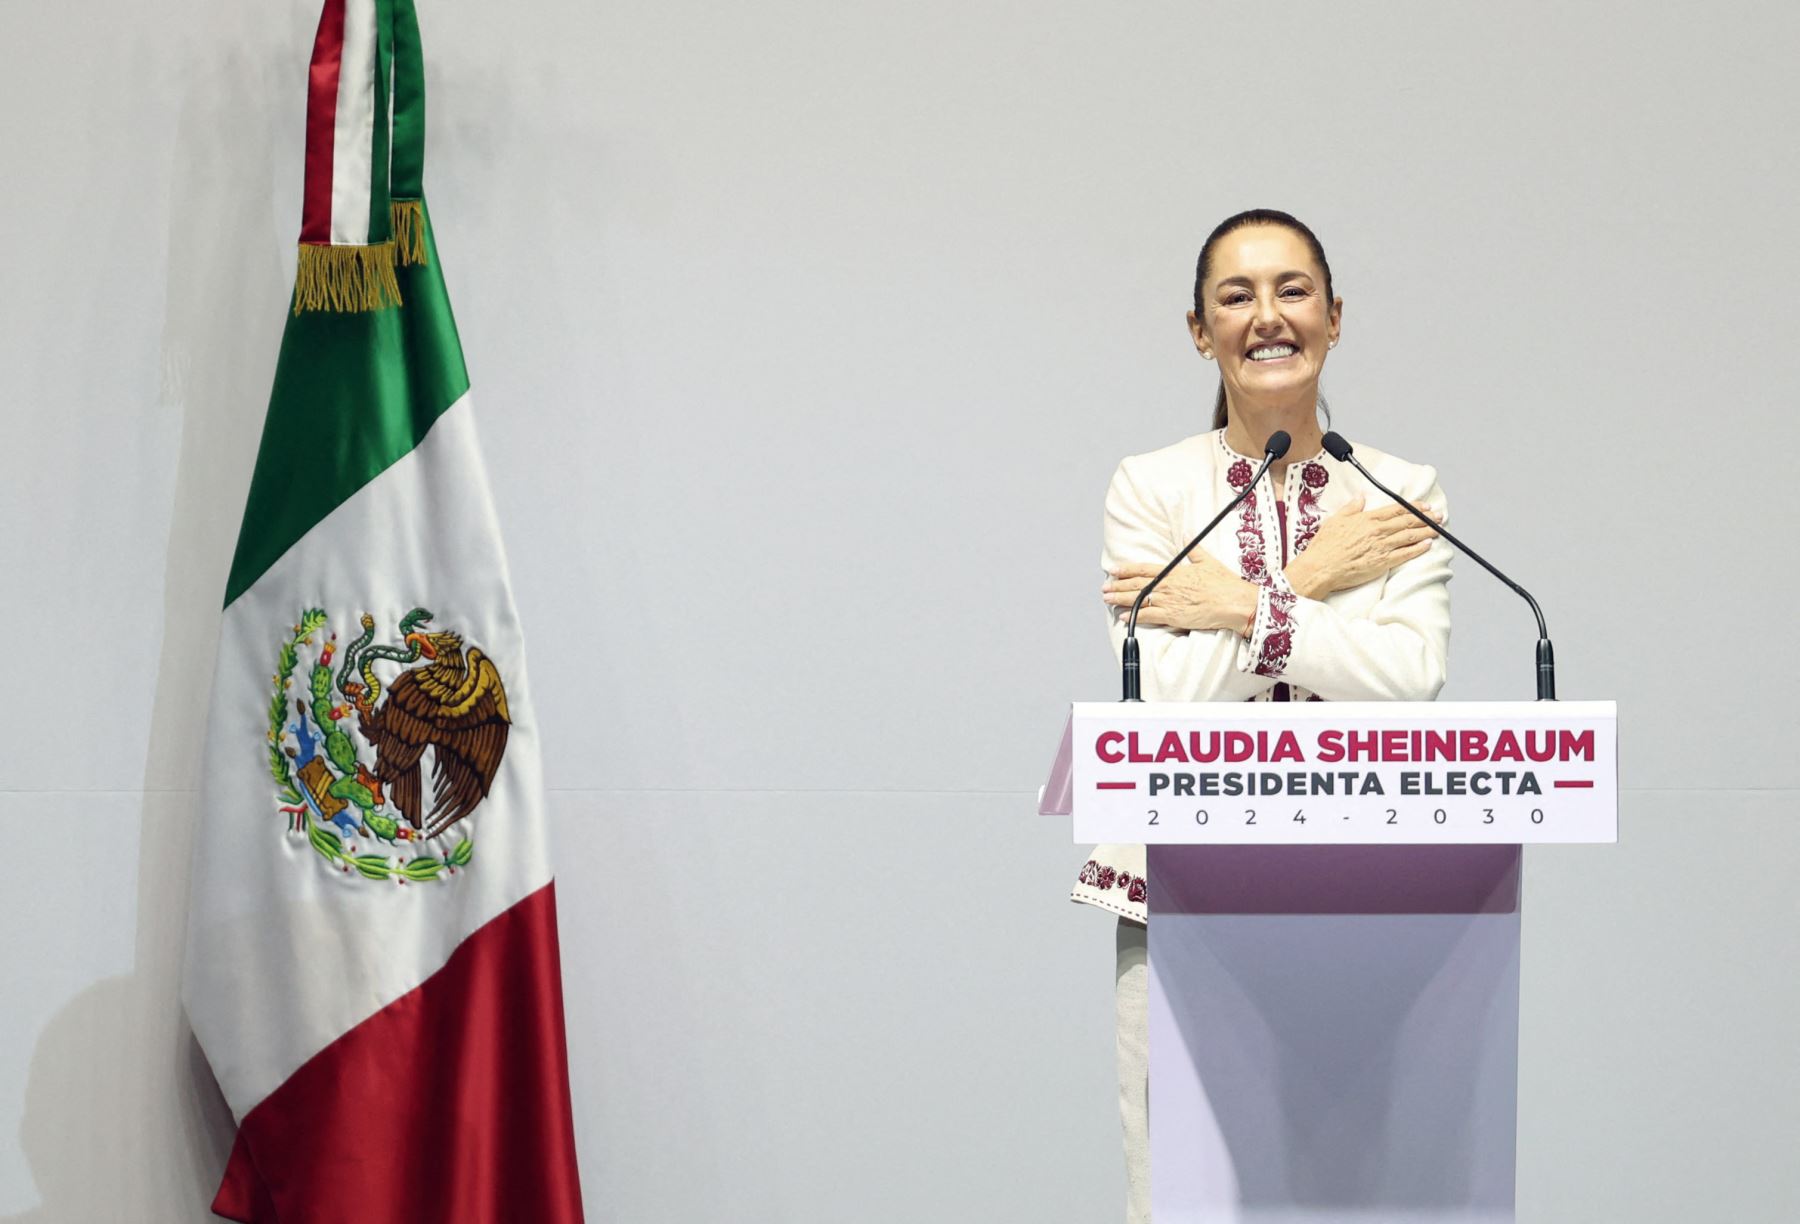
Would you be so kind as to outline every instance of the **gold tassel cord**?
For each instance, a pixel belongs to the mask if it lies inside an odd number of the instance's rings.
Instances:
[[[293,311],[296,316],[304,311],[360,312],[401,306],[401,295],[395,271],[395,243],[389,242],[366,245],[341,245],[305,244],[300,245]]]
[[[391,219],[393,236],[399,263],[404,266],[424,265],[429,262],[425,240],[425,220],[421,199],[398,199],[391,202]]]

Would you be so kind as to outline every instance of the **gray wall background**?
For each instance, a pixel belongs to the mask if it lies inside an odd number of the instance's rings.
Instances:
[[[1800,18],[1787,3],[1248,5],[1023,3],[471,4],[424,4],[431,96],[429,186],[534,659],[558,847],[575,1096],[590,1220],[614,1222],[1085,1221],[1117,1218],[1123,1190],[1110,1076],[1110,925],[1060,900],[1082,854],[1031,803],[1069,700],[1114,692],[1096,591],[1100,499],[1115,460],[1203,428],[1212,386],[1182,330],[1196,244],[1229,211],[1272,204],[1310,220],[1330,251],[1347,318],[1326,386],[1346,434],[1439,467],[1459,529],[1541,595],[1568,697],[1618,699],[1625,766],[1622,844],[1528,855],[1518,1202],[1525,1221],[1784,1221],[1800,1217],[1793,715],[1792,553],[1800,214],[1790,62]],[[175,987],[217,610],[291,286],[312,0],[5,5],[0,49],[0,217],[9,235],[0,288],[0,563],[8,700],[0,703],[0,1221],[202,1220],[230,1127],[179,1013]],[[1451,699],[1528,696],[1532,632],[1527,610],[1465,563],[1456,582]]]

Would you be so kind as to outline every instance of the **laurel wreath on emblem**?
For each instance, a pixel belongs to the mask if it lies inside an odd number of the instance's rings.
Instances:
[[[494,662],[453,632],[427,630],[433,614],[415,607],[399,623],[399,645],[374,645],[376,620],[366,612],[360,618],[361,634],[349,643],[334,674],[337,634],[332,632],[305,675],[306,697],[292,699],[294,721],[288,722],[290,696],[301,653],[329,624],[323,609],[305,609],[279,650],[268,712],[267,759],[290,835],[302,836],[323,860],[347,874],[406,883],[449,878],[472,862],[474,842],[466,833],[446,852],[440,840],[486,798],[505,751],[510,722],[504,686]],[[431,752],[433,791],[429,812],[424,807],[422,761]],[[397,662],[404,670],[384,687],[374,667],[377,661]],[[374,753],[373,763],[364,760],[347,727],[354,715],[356,732]],[[378,847],[359,851],[358,837]]]

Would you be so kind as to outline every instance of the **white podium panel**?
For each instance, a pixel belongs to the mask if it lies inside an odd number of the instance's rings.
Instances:
[[[1507,1224],[1513,1219],[1519,952],[1519,848],[1508,846],[1314,846],[1152,846],[1149,1023],[1153,1218],[1160,1224]]]
[[[1514,1219],[1519,915],[1373,916],[1334,923],[1315,918],[1155,919],[1150,928],[1151,1157],[1153,1218],[1160,1224],[1508,1224]]]
[[[1078,843],[1215,844],[1464,844],[1605,843],[1617,841],[1616,705],[1611,702],[1355,703],[1110,703],[1075,703],[1065,743],[1067,767],[1052,774],[1066,789]]]

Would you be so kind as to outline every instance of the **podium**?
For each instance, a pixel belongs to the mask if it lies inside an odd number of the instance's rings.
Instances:
[[[1512,1221],[1514,1204],[1522,845],[1617,841],[1616,709],[1612,702],[1322,703],[1076,703],[1040,803],[1040,813],[1072,816],[1075,842],[1146,842],[1149,854],[1151,1185],[1156,1224],[1289,1224]]]

